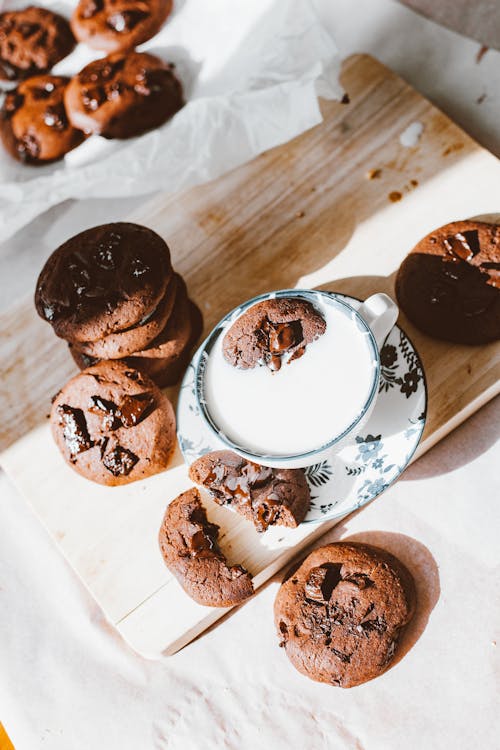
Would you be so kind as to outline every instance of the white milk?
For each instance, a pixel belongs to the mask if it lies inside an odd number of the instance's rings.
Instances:
[[[357,320],[352,318],[349,310],[324,302],[315,301],[314,305],[326,321],[326,332],[308,346],[303,356],[288,363],[284,359],[280,370],[273,372],[265,365],[246,370],[231,366],[223,357],[222,342],[227,328],[220,334],[209,355],[205,372],[205,397],[208,410],[214,422],[228,438],[248,451],[280,456],[307,452],[320,447],[342,433],[353,423],[362,411],[371,391],[376,367],[368,333],[359,329]]]

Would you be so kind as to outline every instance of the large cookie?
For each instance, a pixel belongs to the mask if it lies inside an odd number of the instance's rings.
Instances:
[[[150,229],[136,224],[120,222],[98,226],[84,231],[68,240],[52,253],[43,268],[38,279],[35,295],[35,304],[39,315],[52,324],[56,335],[73,342],[96,341],[112,333],[139,325],[144,318],[153,312],[164,295],[172,274],[169,249],[163,239]]]
[[[157,33],[172,10],[172,0],[80,0],[73,13],[71,21],[71,26],[76,37],[79,41],[87,43],[91,47],[108,52],[123,51],[136,47],[149,39]]]
[[[153,312],[146,316],[140,324],[127,330],[110,334],[94,342],[82,342],[78,346],[81,353],[95,359],[121,359],[147,346],[161,333],[172,313],[174,307],[177,286],[180,282],[180,277],[175,273],[171,278],[164,295]]]
[[[145,478],[166,468],[175,444],[175,415],[171,403],[148,377],[120,362],[103,361],[83,371],[69,381],[55,397],[50,415],[53,437],[67,463],[85,478],[105,485],[121,485]]]
[[[64,95],[69,79],[59,76],[39,75],[22,82],[13,90],[7,93],[0,113],[0,135],[7,151],[16,159],[33,165],[45,164],[59,159],[72,149],[81,143],[84,137],[82,133],[71,126],[68,120],[64,104]]]
[[[279,370],[285,355],[289,363],[303,355],[308,345],[326,331],[326,324],[323,318],[313,305],[306,300],[294,297],[286,298],[268,299],[252,306],[235,321],[224,336],[223,343],[223,353],[226,360],[232,365],[246,370],[261,365],[266,365],[273,370]]]
[[[197,602],[206,606],[225,607],[238,604],[253,595],[253,587],[250,574],[239,565],[229,566],[218,544],[219,527],[209,522],[198,491],[193,489],[183,493],[168,505],[159,534],[160,549],[166,564],[188,595]]]
[[[295,668],[310,679],[346,688],[360,684],[379,675],[387,668],[394,656],[401,631],[412,618],[415,605],[415,591],[413,579],[402,563],[385,551],[368,545],[355,543],[328,544],[313,551],[280,587],[275,602],[275,622],[281,645]]]
[[[68,22],[65,18],[45,8],[30,6],[20,10],[0,13],[0,79],[7,80],[21,79],[47,72],[59,61],[70,53],[76,44]]]
[[[432,232],[421,240],[401,264],[396,279],[396,293],[399,304],[410,320],[422,331],[433,337],[464,344],[483,344],[500,338],[500,226],[477,221],[458,221],[446,225]]]
[[[230,506],[253,524],[258,531],[263,532],[271,525],[278,525],[296,527],[303,521],[310,505],[310,492],[302,469],[289,470],[268,468],[248,461],[227,449],[208,453],[196,460],[189,469],[189,475],[192,481],[205,487],[217,504]]]
[[[87,133],[95,133],[107,138],[129,138],[161,125],[176,113],[184,104],[182,86],[173,71],[173,66],[150,54],[134,52],[124,53],[119,52],[91,62],[73,78],[66,91],[65,100],[69,118],[73,126]]]

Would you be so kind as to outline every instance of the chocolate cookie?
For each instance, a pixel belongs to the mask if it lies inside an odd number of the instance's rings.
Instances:
[[[208,453],[196,460],[189,469],[189,475],[192,481],[205,487],[217,504],[230,506],[248,520],[252,521],[257,531],[263,532],[271,525],[279,525],[296,528],[304,519],[310,504],[310,492],[302,469],[289,470],[268,468],[248,461],[227,449]]]
[[[164,295],[172,274],[169,249],[163,239],[152,230],[136,224],[121,222],[98,226],[84,231],[68,240],[52,253],[44,266],[38,279],[35,295],[35,304],[39,315],[52,324],[56,335],[73,342],[97,341],[107,335],[139,325],[153,312]]]
[[[148,477],[165,469],[175,445],[175,415],[171,403],[148,377],[120,362],[103,361],[83,371],[69,381],[55,397],[50,416],[53,436],[64,458],[79,474],[98,483],[111,486],[125,484]]]
[[[71,25],[75,36],[79,41],[87,43],[90,47],[108,52],[125,51],[133,48],[148,40],[157,33],[172,10],[172,0],[80,0],[72,16]]]
[[[393,659],[402,629],[412,618],[415,605],[415,591],[413,579],[402,563],[385,551],[368,545],[355,543],[339,543],[327,545],[313,551],[280,587],[275,602],[275,623],[281,642],[289,659],[297,670],[311,679],[347,688],[363,683],[381,674]]]
[[[463,344],[481,344],[500,339],[500,226],[477,221],[458,221],[446,225],[432,232],[421,240],[401,264],[396,279],[396,293],[399,305],[414,325],[432,337]]]
[[[225,335],[223,341],[223,353],[225,358],[231,365],[244,369],[265,365],[274,370],[280,370],[284,357],[289,362],[302,356],[307,346],[325,332],[326,324],[323,318],[311,303],[303,299],[293,297],[289,298],[273,298],[256,304],[245,312],[234,322]]]
[[[206,606],[225,607],[238,604],[253,595],[253,587],[250,574],[239,565],[229,566],[218,544],[219,527],[209,522],[198,491],[194,488],[183,493],[168,505],[159,534],[160,548],[166,564],[188,595],[198,603]]]
[[[175,273],[171,278],[164,296],[152,313],[146,316],[140,324],[124,331],[110,334],[94,342],[83,342],[78,344],[81,353],[96,359],[119,359],[147,346],[161,333],[172,313],[180,277]]]
[[[129,52],[125,53],[115,53],[90,63],[72,79],[66,91],[65,100],[69,118],[73,126],[87,133],[95,133],[107,138],[129,138],[161,125],[176,113],[184,104],[182,86],[173,71],[173,66],[148,53]]]
[[[33,165],[45,164],[60,159],[68,152],[81,143],[84,137],[82,133],[71,126],[66,115],[64,103],[64,95],[69,79],[59,76],[40,75],[31,78],[20,83],[17,88],[7,93],[0,114],[0,136],[7,151],[16,159]]]
[[[30,6],[25,9],[0,13],[0,80],[16,80],[47,72],[59,61],[69,54],[75,46],[75,41],[68,22],[65,18],[45,8]]]

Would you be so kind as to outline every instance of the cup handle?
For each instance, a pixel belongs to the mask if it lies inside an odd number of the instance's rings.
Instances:
[[[381,348],[386,337],[396,322],[399,311],[398,307],[394,301],[387,295],[383,293],[377,293],[368,297],[358,310],[359,313],[371,329],[374,335],[378,348]]]

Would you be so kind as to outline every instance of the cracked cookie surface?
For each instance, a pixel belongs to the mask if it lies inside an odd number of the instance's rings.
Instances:
[[[171,403],[148,377],[120,362],[103,361],[83,371],[69,381],[54,398],[50,418],[53,437],[66,462],[81,475],[95,482],[111,486],[125,484],[145,478],[166,468],[175,444],[175,414]]]
[[[165,513],[159,535],[159,544],[165,563],[188,595],[197,602],[206,606],[224,607],[238,604],[253,595],[253,587],[250,574],[239,565],[229,566],[218,544],[219,527],[209,522],[198,491],[194,488],[183,493],[170,503]]]
[[[303,355],[308,345],[325,332],[326,324],[320,313],[307,300],[294,297],[279,297],[257,303],[244,312],[231,326],[224,336],[222,348],[224,357],[229,364],[242,369],[248,369],[264,365],[275,371],[280,369],[285,358],[288,364]]]
[[[415,587],[410,573],[395,557],[385,551],[370,545],[346,542],[326,545],[313,551],[280,587],[274,605],[275,623],[281,645],[295,668],[310,679],[346,688],[360,684],[381,674],[390,664],[396,651],[401,631],[412,618],[415,605]]]
[[[205,487],[217,504],[230,506],[246,519],[251,521],[259,532],[263,532],[271,525],[278,525],[296,527],[303,521],[310,504],[310,493],[303,470],[271,469],[246,460],[231,451],[222,450],[208,453],[196,460],[191,466],[189,472],[190,478],[196,483]]]

